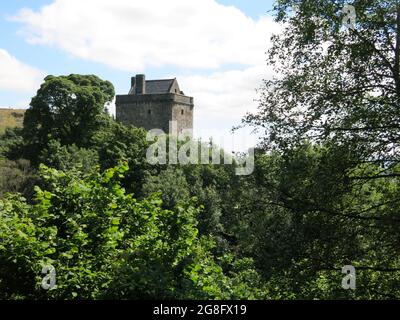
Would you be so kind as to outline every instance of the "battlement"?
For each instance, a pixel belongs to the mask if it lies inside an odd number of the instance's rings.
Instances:
[[[156,102],[165,101],[182,104],[190,106],[194,106],[194,98],[179,94],[171,93],[166,93],[162,94],[152,94],[130,95],[116,95],[116,104],[121,104],[133,102],[135,103],[140,102],[152,102],[152,101]]]

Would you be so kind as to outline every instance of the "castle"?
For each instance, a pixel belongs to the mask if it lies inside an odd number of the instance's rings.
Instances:
[[[183,130],[193,130],[193,116],[194,102],[192,97],[186,96],[180,89],[176,79],[156,80],[146,80],[142,73],[131,78],[131,89],[127,95],[116,95],[116,119],[126,125],[131,125],[149,130],[154,129],[161,129],[166,133],[182,133]],[[176,128],[170,128],[170,121],[176,123]]]

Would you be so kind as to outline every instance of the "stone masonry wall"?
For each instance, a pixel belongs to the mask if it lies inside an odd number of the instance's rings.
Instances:
[[[156,129],[161,129],[168,134],[169,131],[169,122],[173,120],[177,121],[178,133],[184,129],[193,129],[193,98],[177,94],[168,93],[168,94],[131,95],[120,95],[116,97],[116,119],[126,125],[133,125],[137,127],[141,127],[147,130]]]

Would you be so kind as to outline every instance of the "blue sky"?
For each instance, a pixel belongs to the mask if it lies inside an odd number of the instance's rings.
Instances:
[[[45,74],[59,75],[72,73],[95,74],[112,82],[118,94],[125,94],[129,89],[130,77],[136,73],[145,73],[148,79],[171,77],[177,77],[183,90],[189,95],[194,96],[196,101],[195,126],[200,131],[222,130],[227,133],[231,127],[237,124],[246,111],[253,111],[255,107],[253,100],[257,98],[255,90],[270,73],[264,62],[270,34],[278,29],[268,14],[274,2],[270,0],[158,0],[137,1],[133,0],[58,0],[56,5],[54,0],[15,0],[0,2],[0,107],[25,107],[29,102]],[[51,5],[51,10],[41,11],[44,5]],[[167,2],[173,7],[173,11],[168,11]],[[212,90],[205,84],[210,83]]]

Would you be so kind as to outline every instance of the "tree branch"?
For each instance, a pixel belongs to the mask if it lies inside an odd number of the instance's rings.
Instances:
[[[396,28],[396,41],[395,56],[394,77],[395,78],[397,95],[400,96],[400,78],[399,74],[400,70],[400,5],[397,5],[397,9]]]

